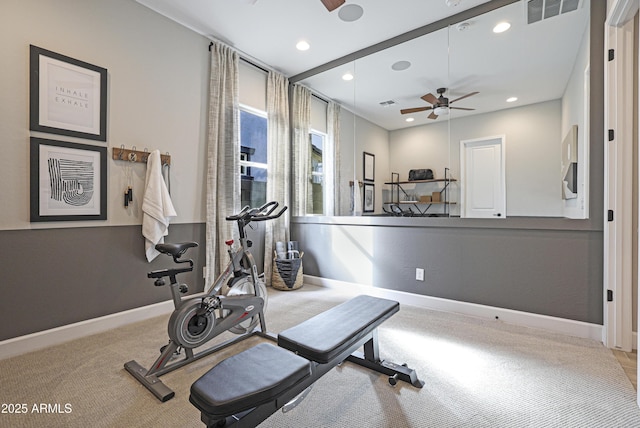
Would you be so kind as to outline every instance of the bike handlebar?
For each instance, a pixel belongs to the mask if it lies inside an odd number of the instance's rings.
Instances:
[[[285,205],[278,213],[271,215],[279,205],[279,203],[275,201],[271,201],[258,208],[251,208],[247,205],[237,214],[225,217],[227,221],[233,221],[244,220],[247,224],[251,221],[264,221],[274,219],[279,217],[289,208]]]

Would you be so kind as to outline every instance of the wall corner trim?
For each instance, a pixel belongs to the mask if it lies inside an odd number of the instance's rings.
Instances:
[[[6,359],[66,342],[95,334],[136,322],[171,313],[174,308],[173,301],[170,300],[100,317],[42,331],[5,340],[0,342],[0,360]]]
[[[343,292],[351,294],[367,294],[379,297],[392,299],[404,304],[421,308],[470,316],[487,319],[494,319],[498,316],[501,322],[527,327],[541,329],[571,336],[595,340],[602,343],[602,325],[567,319],[471,303],[415,294],[406,292],[335,280],[312,276],[304,275],[304,283],[329,288],[339,289]]]

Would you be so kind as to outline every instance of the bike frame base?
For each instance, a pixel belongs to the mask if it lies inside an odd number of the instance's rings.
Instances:
[[[162,402],[166,402],[175,396],[175,392],[163,383],[158,377],[162,375],[180,368],[192,362],[205,357],[255,335],[271,340],[277,340],[276,336],[258,329],[252,331],[218,344],[194,354],[192,349],[185,348],[185,357],[179,360],[169,362],[160,369],[147,369],[134,360],[128,362],[124,364],[124,368],[128,372],[152,393]],[[172,341],[163,352],[169,355],[173,354],[178,347]],[[260,313],[261,325],[264,325],[263,313]]]
[[[162,402],[166,402],[175,396],[175,392],[169,388],[155,375],[146,375],[147,370],[134,360],[125,363],[124,368],[140,382],[144,386],[158,398]]]

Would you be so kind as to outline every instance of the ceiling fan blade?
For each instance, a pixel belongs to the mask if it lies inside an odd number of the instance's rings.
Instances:
[[[418,107],[420,108],[415,108],[403,109],[400,111],[402,115],[403,114],[407,114],[424,111],[432,109],[432,107]]]
[[[344,1],[346,0],[320,0],[327,9],[330,12],[336,9],[346,2]]]
[[[476,109],[470,108],[455,107],[451,107],[451,106],[448,108],[453,109],[465,110],[470,111],[474,110]]]
[[[429,93],[421,97],[423,100],[432,104],[437,104],[438,102],[438,98],[433,95],[434,94]]]
[[[468,97],[478,94],[480,92],[474,92],[467,94],[456,99],[451,101],[449,101],[449,104],[453,103]]]
[[[436,119],[438,118],[438,114],[437,116],[436,114],[432,112],[428,117],[430,119]]]

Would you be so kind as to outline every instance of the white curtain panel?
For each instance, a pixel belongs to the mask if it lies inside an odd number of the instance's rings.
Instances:
[[[291,215],[298,216],[303,216],[312,211],[312,196],[310,190],[311,169],[310,142],[311,91],[303,86],[294,85],[293,89],[291,110],[292,126],[292,140],[293,162],[292,166],[293,176],[293,191]]]
[[[280,73],[269,71],[267,83],[268,151],[267,162],[268,166],[267,187],[267,201],[276,201],[283,205],[290,206],[290,185],[291,181],[290,156],[289,108],[288,93],[288,79]],[[267,286],[271,284],[272,264],[276,241],[285,242],[289,240],[289,211],[279,218],[265,222],[264,275]]]
[[[329,142],[329,146],[334,149],[328,153],[328,157],[325,163],[328,167],[327,176],[333,178],[332,182],[327,182],[327,187],[326,195],[333,195],[333,198],[327,198],[326,210],[325,215],[331,216],[340,215],[339,209],[341,206],[341,196],[343,192],[339,191],[340,187],[341,177],[340,139],[339,137],[340,131],[340,105],[330,100],[327,109],[327,131]]]
[[[225,217],[235,212],[239,205],[240,185],[239,161],[239,93],[238,54],[227,46],[213,42],[210,47],[211,54],[207,148],[207,184],[206,207],[206,276],[205,289],[211,285],[213,281],[226,266],[228,261],[224,241],[231,238],[238,239],[237,233],[234,229],[235,223],[226,221]]]

